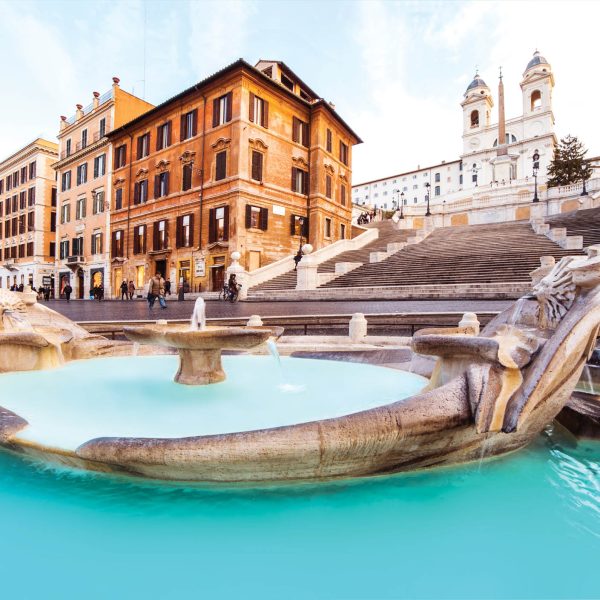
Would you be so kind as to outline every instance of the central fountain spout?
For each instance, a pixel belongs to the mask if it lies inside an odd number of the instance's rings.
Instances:
[[[206,329],[206,323],[205,302],[203,298],[200,297],[196,299],[191,319],[191,329],[194,331],[202,331]]]

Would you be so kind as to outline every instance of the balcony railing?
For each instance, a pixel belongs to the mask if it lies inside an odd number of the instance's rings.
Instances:
[[[75,255],[73,256],[68,256],[66,259],[66,263],[69,264],[80,264],[85,262],[84,256],[79,255]]]

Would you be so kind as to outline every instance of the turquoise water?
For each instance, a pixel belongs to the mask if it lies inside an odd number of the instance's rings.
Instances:
[[[0,587],[2,598],[37,599],[132,599],[211,598],[260,599],[330,598],[367,599],[410,598],[600,598],[600,444],[570,445],[570,439],[546,434],[527,449],[501,459],[456,468],[331,485],[260,490],[208,490],[145,484],[105,476],[47,469],[0,451]]]
[[[207,386],[189,386],[173,383],[173,377],[178,367],[178,356],[152,356],[147,357],[107,358],[72,362],[56,370],[4,374],[0,376],[1,405],[25,418],[30,424],[18,437],[53,447],[73,450],[90,439],[106,436],[145,437],[181,437],[254,430],[336,417],[390,403],[416,393],[427,384],[427,380],[415,374],[371,365],[284,357],[280,364],[269,356],[223,356],[223,365],[228,377],[225,382]]]

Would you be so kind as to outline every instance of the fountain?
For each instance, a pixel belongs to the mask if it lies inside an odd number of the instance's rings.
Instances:
[[[265,342],[274,331],[258,327],[206,327],[203,302],[197,301],[190,325],[155,324],[126,328],[128,338],[155,353],[157,348],[178,350],[180,364],[175,380],[186,385],[166,384],[169,357],[132,357],[125,359],[102,358],[104,369],[92,361],[69,362],[74,358],[125,354],[121,347],[80,337],[77,326],[71,326],[73,339],[63,343],[66,364],[60,371],[81,369],[91,382],[99,370],[111,374],[96,386],[90,382],[90,392],[99,394],[98,405],[88,406],[100,422],[113,404],[124,412],[131,401],[134,408],[93,426],[65,426],[68,414],[60,416],[60,435],[44,437],[45,419],[57,418],[53,406],[47,402],[34,410],[18,398],[7,398],[0,416],[0,441],[8,447],[86,469],[126,473],[156,479],[210,482],[285,482],[369,476],[460,463],[507,453],[529,444],[567,404],[595,345],[600,323],[600,247],[591,247],[587,258],[567,257],[548,267],[529,295],[491,321],[480,333],[473,315],[466,317],[458,328],[422,329],[412,340],[414,354],[436,356],[436,365],[429,382],[415,375],[377,367],[285,358],[286,375],[299,372],[309,389],[288,396],[274,395],[272,367],[263,362],[269,357],[225,357],[233,376],[226,381],[220,355],[223,349],[250,349]],[[18,333],[23,336],[44,335],[36,310],[27,314],[33,330]],[[139,401],[129,397],[129,389],[146,385]],[[394,392],[376,386],[379,379],[395,386]],[[144,430],[141,422],[155,415],[155,423]],[[81,411],[81,398],[67,410]],[[259,401],[271,396],[268,411]],[[234,397],[238,404],[220,413]],[[237,421],[242,411],[247,421]],[[211,414],[222,415],[211,423]]]

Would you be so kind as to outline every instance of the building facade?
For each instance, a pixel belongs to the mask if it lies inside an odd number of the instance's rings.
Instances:
[[[21,284],[38,288],[42,285],[54,287],[54,236],[56,212],[56,188],[55,175],[52,165],[58,157],[58,147],[56,143],[42,139],[37,139],[0,163],[0,287],[7,288]]]
[[[498,90],[499,118],[497,123],[491,123],[491,114],[494,104],[491,90],[477,72],[465,92],[461,103],[463,128],[463,151],[459,158],[431,166],[356,185],[353,189],[353,201],[359,205],[369,205],[390,209],[398,208],[402,199],[405,207],[424,206],[428,197],[431,205],[441,207],[464,201],[485,188],[492,190],[513,188],[532,182],[532,157],[537,150],[539,157],[539,183],[543,187],[556,143],[552,97],[554,78],[551,67],[547,60],[536,51],[527,65],[520,83],[523,109],[520,116],[506,120],[504,113],[504,87],[501,75]]]
[[[107,136],[110,131],[150,109],[152,105],[122,90],[119,86],[119,78],[113,78],[112,88],[102,95],[94,91],[92,103],[84,108],[80,103],[73,118],[61,117],[59,135],[59,160],[54,165],[56,172],[58,190],[56,238],[56,259],[55,278],[59,282],[58,291],[61,295],[66,284],[70,283],[75,298],[88,298],[92,290],[102,285],[106,294],[110,294],[110,278],[106,277],[109,272],[110,258],[110,205],[108,200],[112,190],[109,174],[112,158],[112,149]]]
[[[133,281],[139,290],[156,271],[170,280],[174,290],[180,285],[187,291],[218,291],[222,289],[231,251],[241,252],[241,263],[249,272],[296,252],[301,244],[309,241],[317,248],[351,236],[351,176],[352,146],[361,141],[330,104],[322,100],[281,61],[261,61],[255,66],[239,60],[109,134],[113,150],[111,182],[111,244],[112,288],[116,290],[123,280]]]

